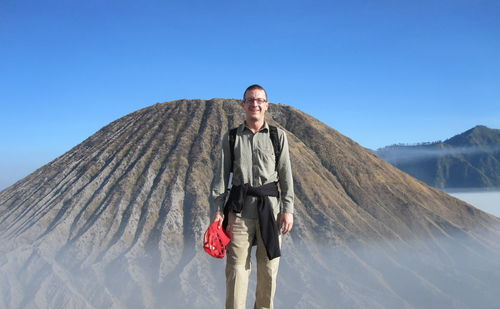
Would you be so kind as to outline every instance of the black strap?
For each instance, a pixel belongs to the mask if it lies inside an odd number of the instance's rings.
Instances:
[[[231,155],[231,159],[230,172],[233,172],[233,167],[234,157],[234,152],[236,136],[238,128],[237,127],[232,129],[229,132],[229,144]]]
[[[273,145],[275,157],[275,168],[276,172],[278,170],[278,166],[279,160],[281,153],[281,149],[279,141],[277,126],[270,126],[272,125],[269,126],[270,132],[270,138]]]

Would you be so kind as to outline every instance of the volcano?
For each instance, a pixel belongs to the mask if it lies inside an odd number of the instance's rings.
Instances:
[[[224,262],[210,257],[202,250],[202,236],[211,220],[210,192],[218,167],[222,135],[245,118],[237,99],[213,99],[209,100],[181,100],[157,104],[137,111],[112,122],[66,153],[0,193],[0,308],[223,308],[224,298]],[[290,106],[270,103],[267,121],[285,130],[288,136],[295,188],[295,225],[293,231],[284,238],[275,308],[498,308],[500,295],[500,220],[414,178],[385,162],[350,139],[310,116]]]

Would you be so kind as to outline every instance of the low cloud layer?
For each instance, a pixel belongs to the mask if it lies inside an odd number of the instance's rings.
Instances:
[[[479,308],[496,308],[500,302],[500,267],[499,236],[494,234],[476,235],[462,234],[436,239],[382,242],[356,242],[331,247],[313,243],[294,242],[290,237],[284,244],[276,303],[276,308]],[[88,264],[72,265],[71,258],[59,259],[51,257],[47,249],[33,245],[0,254],[0,308],[110,308],[207,308],[224,307],[224,261],[208,257],[197,244],[195,252],[158,263],[154,250],[145,256],[125,256],[106,262],[97,260]],[[253,305],[255,286],[255,263],[248,299],[249,306]],[[159,273],[158,266],[162,263],[170,264],[164,276]]]
[[[414,162],[427,159],[439,158],[447,156],[468,155],[474,155],[486,152],[500,152],[500,147],[486,149],[482,147],[456,147],[436,148],[413,146],[415,147],[400,147],[381,149],[377,150],[377,154],[382,158],[392,164],[398,164]]]
[[[480,191],[458,192],[450,192],[451,195],[468,203],[480,209],[496,216],[500,218],[500,191]]]

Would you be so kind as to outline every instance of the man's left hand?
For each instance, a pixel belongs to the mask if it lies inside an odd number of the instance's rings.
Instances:
[[[282,234],[286,234],[292,229],[293,225],[293,214],[291,213],[280,213],[279,215],[278,222],[280,231],[281,229]]]

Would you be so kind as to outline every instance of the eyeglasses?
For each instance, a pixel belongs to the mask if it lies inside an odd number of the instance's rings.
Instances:
[[[259,98],[246,98],[242,101],[244,101],[244,103],[249,104],[254,102],[255,101],[256,101],[258,105],[259,103],[259,105],[264,103],[267,102],[265,99]]]

